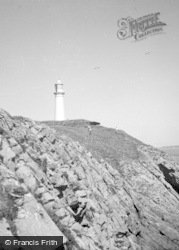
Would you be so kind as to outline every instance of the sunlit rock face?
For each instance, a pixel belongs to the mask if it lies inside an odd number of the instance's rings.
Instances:
[[[85,149],[85,144],[75,141],[44,124],[35,122],[29,119],[20,117],[12,117],[6,112],[0,109],[0,235],[40,235],[64,236],[64,249],[101,250],[127,249],[132,250],[179,249],[179,197],[178,193],[179,175],[179,166],[170,158],[160,151],[139,142],[135,142],[135,157],[122,157],[121,152],[118,158],[111,160],[109,154],[104,160],[103,154],[108,154],[98,146],[98,157],[96,157],[93,146],[90,151]],[[133,145],[134,140],[126,135],[129,144]],[[118,136],[111,129],[111,135]],[[99,126],[98,131],[105,129]],[[92,138],[86,138],[87,142]]]

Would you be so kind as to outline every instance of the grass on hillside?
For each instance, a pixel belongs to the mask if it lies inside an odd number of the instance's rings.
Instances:
[[[88,128],[88,124],[84,123],[77,124],[73,126],[70,124],[62,125],[58,122],[48,121],[50,122],[44,122],[49,126],[57,131],[59,135],[66,135],[73,139],[73,140],[77,141],[82,145],[88,150],[91,151],[96,158],[102,158],[117,167],[121,159],[138,159],[139,155],[137,148],[137,144],[143,144],[141,142],[128,135],[123,131],[120,130],[116,133],[115,129],[105,127],[97,125],[91,126],[92,130],[91,136],[89,135]]]

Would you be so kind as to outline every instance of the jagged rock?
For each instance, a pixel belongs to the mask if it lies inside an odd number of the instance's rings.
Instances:
[[[97,138],[87,151],[83,146],[47,127],[46,125],[34,122],[29,119],[18,117],[12,118],[4,111],[0,111],[0,116],[2,128],[0,132],[1,157],[0,170],[0,199],[0,215],[7,225],[1,224],[7,234],[5,226],[10,225],[10,232],[15,235],[63,235],[67,238],[69,249],[99,250],[104,249],[113,250],[117,249],[140,250],[150,250],[179,249],[179,223],[178,219],[179,213],[179,166],[165,154],[130,137],[123,132],[117,135],[111,131],[106,131],[108,147],[105,143],[98,143]],[[118,148],[119,152],[115,154],[115,149],[111,150],[111,144],[114,140],[116,148],[119,143],[124,143],[124,147]],[[103,128],[97,127],[97,136]],[[84,131],[80,127],[82,137]],[[85,140],[84,146],[88,146]]]
[[[23,205],[24,203],[24,197],[19,197],[15,200],[15,204],[19,207]]]
[[[67,210],[63,208],[59,208],[61,209],[57,209],[55,213],[58,218],[59,216],[59,219],[61,219],[65,218],[68,214]]]
[[[52,221],[46,212],[43,208],[34,198],[31,194],[26,194],[24,198],[24,203],[23,207],[19,210],[17,217],[15,220],[15,224],[17,228],[17,234],[21,236],[64,236]]]
[[[75,193],[76,196],[79,197],[86,197],[87,195],[85,191],[83,190],[77,190]]]
[[[2,143],[1,148],[2,146],[2,150],[0,152],[0,156],[4,158],[3,159],[4,164],[7,164],[8,161],[12,161],[10,160],[13,159],[15,156],[15,154],[11,149],[7,141],[5,139]]]
[[[10,147],[14,147],[18,145],[18,143],[14,138],[10,138],[8,139],[9,145]]]
[[[0,109],[0,127],[5,130],[10,130],[12,129],[14,125],[13,120],[7,112],[2,109]]]
[[[24,181],[24,182],[28,188],[34,191],[35,190],[37,186],[37,182],[32,170],[26,165],[25,164],[24,162],[21,162],[17,164],[17,168],[16,173],[17,177],[23,179]]]
[[[54,197],[48,192],[46,192],[42,194],[42,198],[41,199],[43,204],[50,203],[48,202],[54,201]]]
[[[37,188],[35,192],[35,195],[38,197],[42,195],[44,192],[45,194],[46,189],[43,185],[42,187]]]

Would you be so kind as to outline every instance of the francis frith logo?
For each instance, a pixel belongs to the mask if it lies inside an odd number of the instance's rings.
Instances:
[[[117,33],[117,37],[121,40],[123,40],[132,37],[137,41],[147,37],[148,36],[155,34],[159,34],[159,33],[163,32],[163,26],[167,25],[166,24],[160,21],[159,18],[160,13],[159,12],[157,13],[150,14],[136,19],[130,18],[132,17],[123,18],[119,19],[117,23],[119,29]]]

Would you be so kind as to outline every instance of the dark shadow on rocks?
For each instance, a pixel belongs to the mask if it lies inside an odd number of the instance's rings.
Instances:
[[[179,183],[177,183],[175,177],[171,174],[175,172],[174,170],[166,168],[163,164],[160,164],[158,165],[160,169],[164,175],[166,181],[171,184],[171,185],[175,191],[179,194]]]

